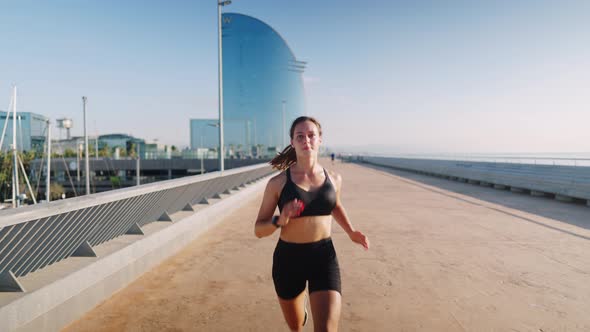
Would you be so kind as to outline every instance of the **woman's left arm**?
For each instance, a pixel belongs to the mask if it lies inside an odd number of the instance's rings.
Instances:
[[[347,233],[349,237],[352,241],[361,245],[368,251],[370,244],[368,239],[361,231],[355,230],[350,221],[348,217],[344,207],[341,202],[340,196],[342,185],[342,177],[338,174],[334,173],[333,176],[336,186],[336,205],[331,214],[336,221],[343,229]]]

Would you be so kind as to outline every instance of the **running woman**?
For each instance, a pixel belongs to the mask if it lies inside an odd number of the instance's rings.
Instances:
[[[290,144],[269,163],[282,172],[268,181],[264,194],[263,199],[255,225],[255,235],[260,238],[269,236],[279,229],[280,235],[273,257],[272,274],[275,288],[285,320],[292,331],[301,331],[307,320],[307,314],[305,289],[307,283],[315,331],[337,331],[341,312],[341,286],[340,271],[337,258],[331,238],[332,216],[348,235],[351,240],[369,250],[369,240],[364,234],[353,227],[340,200],[342,177],[338,174],[324,169],[318,162],[318,153],[322,140],[322,131],[320,123],[315,118],[302,116],[296,119],[292,124],[290,130]],[[281,215],[273,215],[277,205]]]

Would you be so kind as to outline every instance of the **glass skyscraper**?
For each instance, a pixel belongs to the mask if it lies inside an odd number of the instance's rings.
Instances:
[[[302,75],[306,63],[297,60],[294,54],[285,41],[272,27],[257,19],[246,15],[234,13],[225,13],[222,18],[223,62],[224,120],[224,142],[226,146],[241,146],[244,150],[251,151],[251,147],[258,146],[262,148],[258,150],[263,155],[274,149],[281,149],[289,143],[288,132],[291,123],[296,117],[306,114],[304,90]]]

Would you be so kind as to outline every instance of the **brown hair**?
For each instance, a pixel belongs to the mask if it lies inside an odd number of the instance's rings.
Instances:
[[[292,145],[290,144],[285,147],[283,151],[277,154],[269,163],[274,168],[282,171],[289,167],[297,161],[296,152]],[[290,138],[293,139],[295,127],[302,122],[309,121],[315,124],[318,129],[319,135],[322,136],[322,131],[320,123],[316,119],[312,117],[305,116],[301,116],[294,120],[290,128]]]

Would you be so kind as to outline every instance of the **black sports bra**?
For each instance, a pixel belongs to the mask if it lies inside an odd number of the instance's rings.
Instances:
[[[302,200],[304,204],[304,209],[299,216],[313,216],[330,215],[336,204],[336,190],[330,179],[326,170],[324,169],[326,179],[320,188],[312,192],[306,191],[298,186],[291,180],[290,168],[286,170],[287,180],[283,188],[279,197],[278,204],[279,209],[281,212],[284,205],[296,198]]]

